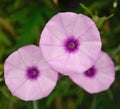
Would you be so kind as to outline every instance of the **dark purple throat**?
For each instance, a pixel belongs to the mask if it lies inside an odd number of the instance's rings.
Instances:
[[[79,45],[79,40],[73,37],[73,36],[71,37],[67,37],[69,38],[65,39],[64,44],[65,50],[70,53],[76,52],[78,50],[80,43]]]
[[[37,67],[33,66],[32,67],[28,67],[26,73],[28,79],[34,80],[38,78],[40,74],[40,72]]]
[[[90,78],[95,76],[96,72],[96,70],[94,66],[92,67],[86,71],[84,72],[85,76],[90,77]]]

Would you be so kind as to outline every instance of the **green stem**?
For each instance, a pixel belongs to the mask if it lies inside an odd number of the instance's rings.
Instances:
[[[33,109],[38,109],[37,101],[33,101]]]
[[[91,104],[91,108],[89,109],[96,109],[97,101],[97,96],[95,94],[93,97],[93,100]]]
[[[92,16],[94,16],[90,9],[86,7],[86,6],[81,3],[80,5],[86,12]]]

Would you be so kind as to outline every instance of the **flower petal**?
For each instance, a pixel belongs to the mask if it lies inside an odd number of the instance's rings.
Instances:
[[[91,67],[92,59],[87,56],[87,55],[82,52],[79,51],[79,53],[73,56],[71,55],[73,54],[70,55],[66,63],[64,70],[66,75],[70,75],[76,73],[83,73],[81,72],[85,71],[86,67],[88,68]],[[70,70],[67,70],[68,69]]]
[[[101,42],[100,35],[98,30],[95,24],[93,24],[90,26],[83,32],[80,34],[79,32],[78,38],[79,38],[81,42],[90,42],[88,41],[95,42]]]
[[[5,62],[5,66],[9,65],[8,64],[16,68],[23,70],[25,69],[25,65],[23,63],[22,59],[20,59],[20,56],[18,52],[17,51],[13,53],[8,57],[10,58],[7,58]],[[19,65],[20,65],[20,66],[19,67]]]
[[[58,78],[58,73],[51,69],[48,65],[43,58],[41,53],[40,48],[33,45],[27,45],[29,46],[25,46],[19,49],[10,55],[7,59],[5,63],[4,70],[4,72],[5,82],[12,94],[17,97],[21,99],[26,101],[33,100],[37,100],[47,96],[51,93],[55,86]],[[30,75],[28,79],[29,72],[28,71],[30,71]],[[29,70],[29,68],[33,68],[32,69]],[[34,74],[31,73],[36,73]],[[34,76],[34,75],[35,75],[35,79]],[[23,64],[24,62],[24,66]],[[33,69],[33,72],[32,70]],[[36,71],[38,72],[35,72]]]
[[[82,14],[79,14],[76,20],[75,25],[73,31],[73,33],[72,34],[76,37],[80,37],[80,35],[84,33],[94,25],[96,24],[88,17]],[[94,29],[95,29],[95,28],[94,27]]]
[[[81,14],[77,14],[70,12],[64,12],[56,15],[49,21],[48,22],[42,32],[40,41],[39,45],[41,49],[42,54],[46,62],[55,70],[63,74],[68,75],[69,75],[70,72],[78,73],[79,72],[80,73],[86,70],[92,66],[96,61],[99,55],[101,48],[101,44],[100,35],[98,30],[95,24],[90,18],[86,16]],[[71,67],[72,64],[74,67]]]
[[[59,46],[63,46],[61,44],[61,40],[59,39],[54,35],[50,32],[51,31],[47,29],[49,28],[45,28],[42,33],[41,36],[42,36],[40,41],[41,43],[41,45],[56,46],[59,45]]]
[[[66,32],[63,27],[63,22],[62,24],[60,14],[55,15],[57,16],[52,17],[50,21],[47,23],[45,28],[46,28],[52,33],[54,37],[58,38],[60,41],[64,39],[64,37],[68,37],[67,36]],[[43,31],[44,33],[44,28]]]
[[[84,74],[85,73],[70,75],[70,77],[74,82],[85,90],[89,93],[96,93],[107,90],[111,85],[114,82],[115,78],[115,67],[112,60],[111,59],[106,53],[102,52],[101,53],[95,65],[94,66],[95,70],[96,68],[96,72],[94,76],[93,77],[89,77]]]
[[[70,12],[66,12],[64,13],[60,13],[61,21],[63,23],[63,27],[65,30],[67,34],[67,36],[69,36],[73,35],[74,26],[75,26],[77,18],[78,17],[77,14]]]
[[[41,45],[41,47],[40,45],[43,56],[47,62],[50,61],[51,61],[64,55],[66,55],[64,48],[65,47],[55,46]],[[62,51],[60,52],[57,51]]]
[[[94,60],[95,60],[95,62],[98,57],[100,53],[101,43],[99,42],[93,42],[89,41],[91,42],[81,42],[80,48],[81,49],[79,50],[83,52]],[[99,52],[98,49],[95,48],[99,48]],[[97,51],[96,52],[96,50],[97,50]]]

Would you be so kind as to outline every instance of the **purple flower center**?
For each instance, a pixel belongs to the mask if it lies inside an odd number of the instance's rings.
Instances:
[[[74,51],[78,50],[79,44],[79,40],[74,38],[75,37],[70,37],[66,39],[64,43],[65,50],[70,53],[72,52],[76,52]]]
[[[92,67],[86,71],[84,72],[85,76],[90,77],[90,78],[95,76],[96,72],[96,70],[94,66]]]
[[[28,67],[27,70],[27,75],[28,79],[32,79],[33,80],[38,78],[40,73],[40,72],[37,67],[31,66],[33,67]]]

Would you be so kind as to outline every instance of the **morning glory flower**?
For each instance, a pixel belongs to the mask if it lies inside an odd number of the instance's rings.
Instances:
[[[108,88],[109,90],[109,88],[114,81],[115,79],[115,67],[113,62],[110,57],[109,57],[107,53],[103,52],[102,51],[97,61],[96,60],[96,64],[94,65],[86,71],[80,74],[70,75],[70,78],[78,85],[89,93],[96,93],[107,90]]]
[[[47,96],[51,93],[55,86],[58,78],[58,73],[51,69],[47,64],[42,57],[41,53],[40,48],[33,45],[27,45],[29,46],[25,46],[19,49],[13,53],[6,59],[4,67],[4,72],[5,82],[12,94],[17,97],[21,99],[26,101],[31,100],[37,100]]]
[[[92,66],[96,61],[98,57],[101,50],[101,41],[99,32],[94,22],[88,17],[82,14],[77,14],[70,12],[66,12],[62,13],[59,13],[51,18],[46,25],[42,32],[40,41],[39,46],[40,44],[42,54],[46,62],[55,70],[63,74],[64,75],[69,75],[73,73],[79,73],[83,72]]]

